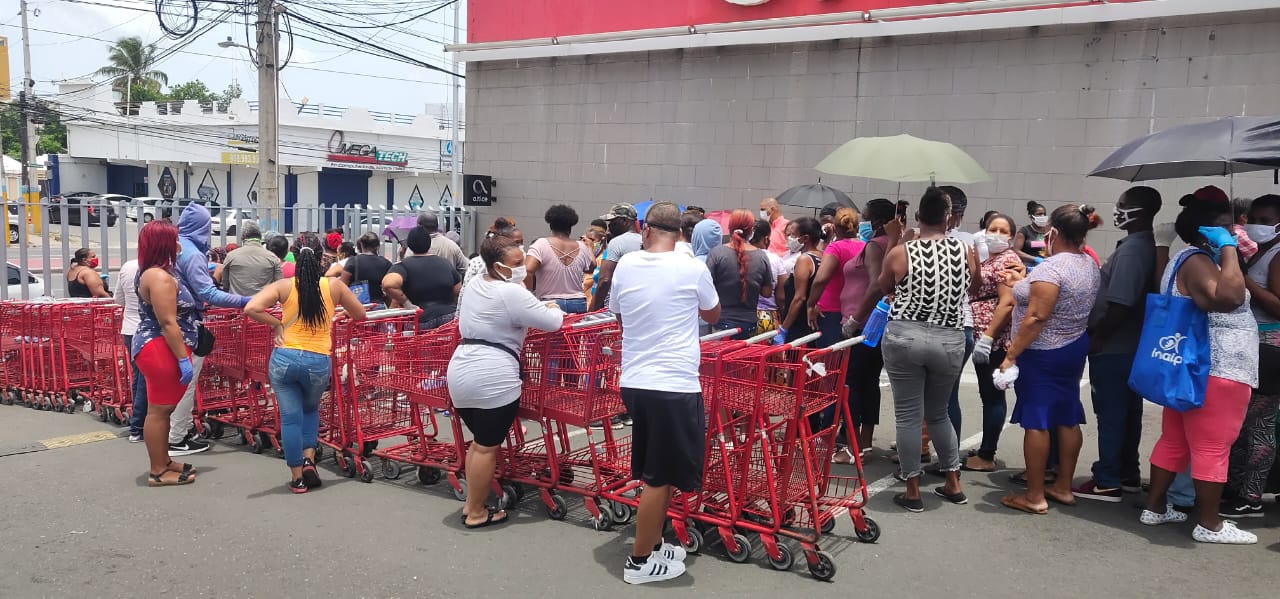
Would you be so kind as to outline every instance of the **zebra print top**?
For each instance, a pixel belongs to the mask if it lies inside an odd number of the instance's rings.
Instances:
[[[896,285],[895,298],[890,315],[891,319],[925,322],[942,327],[960,329],[964,325],[963,310],[967,301],[971,276],[967,259],[967,247],[961,240],[950,238],[933,240],[915,240],[906,242],[905,247],[908,262],[907,275]]]

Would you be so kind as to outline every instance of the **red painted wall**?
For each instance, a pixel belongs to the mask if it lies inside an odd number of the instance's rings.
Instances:
[[[732,4],[724,0],[468,0],[467,36],[470,43],[501,41],[691,25],[740,21],[806,15],[848,12],[908,6],[943,4],[957,0],[772,0],[764,5],[748,7]]]

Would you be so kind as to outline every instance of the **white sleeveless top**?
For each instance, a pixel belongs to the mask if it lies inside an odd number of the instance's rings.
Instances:
[[[1258,384],[1259,338],[1258,328],[1251,309],[1250,295],[1246,289],[1244,302],[1231,313],[1209,312],[1208,317],[1211,347],[1210,376],[1242,383],[1256,388]],[[1189,247],[1170,258],[1161,280],[1161,291],[1169,287],[1175,264],[1184,254],[1199,250]],[[1175,283],[1172,287],[1173,296],[1188,297],[1179,291]]]

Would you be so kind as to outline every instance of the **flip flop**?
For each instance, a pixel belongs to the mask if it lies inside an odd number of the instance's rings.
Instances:
[[[1074,507],[1078,504],[1074,499],[1069,502],[1062,499],[1046,491],[1045,496],[1046,500],[1052,502],[1065,506],[1070,507]]]
[[[1020,495],[1008,495],[1001,498],[1001,504],[1009,508],[1031,514],[1038,515],[1048,515],[1048,508],[1036,508],[1026,503],[1025,499]]]
[[[495,520],[494,517],[500,510],[492,509],[487,510],[486,519],[482,522],[474,524],[468,523],[464,514],[462,521],[465,528],[470,529],[476,529],[504,523],[509,520],[510,515],[504,511],[501,519]]]
[[[968,459],[960,465],[960,469],[964,471],[977,472],[988,473],[995,472],[997,468],[994,464],[989,468],[975,468],[968,466]]]

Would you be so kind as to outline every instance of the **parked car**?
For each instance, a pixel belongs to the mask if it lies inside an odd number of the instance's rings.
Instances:
[[[74,226],[81,226],[81,206],[85,206],[85,212],[87,216],[87,225],[92,226],[100,226],[105,212],[107,226],[115,226],[118,219],[117,211],[108,201],[95,194],[83,195],[87,192],[79,192],[79,194],[61,195],[55,195],[50,198],[49,219],[49,224],[61,224],[61,207],[65,204],[67,211],[67,224]]]
[[[132,221],[146,223],[156,218],[159,213],[159,206],[166,201],[163,197],[139,197],[133,199],[132,205],[126,209],[127,217]]]
[[[107,203],[118,211],[125,209],[134,202],[134,198],[120,194],[99,194],[99,197],[107,202]]]
[[[22,280],[23,270],[13,263],[7,263],[7,292],[10,299],[22,298]],[[41,297],[47,295],[43,281],[37,276],[27,273],[29,297],[32,298]]]
[[[8,228],[8,242],[15,245],[19,240],[20,228],[25,220],[20,214],[17,206],[10,204],[6,213]]]
[[[180,217],[182,210],[192,203],[202,204],[211,214],[212,234],[218,237],[224,233],[228,236],[233,236],[237,234],[237,223],[256,220],[256,214],[251,210],[223,207],[215,200],[206,200],[195,198],[180,198],[172,200],[159,202],[156,206],[159,216],[170,219],[176,222]]]

